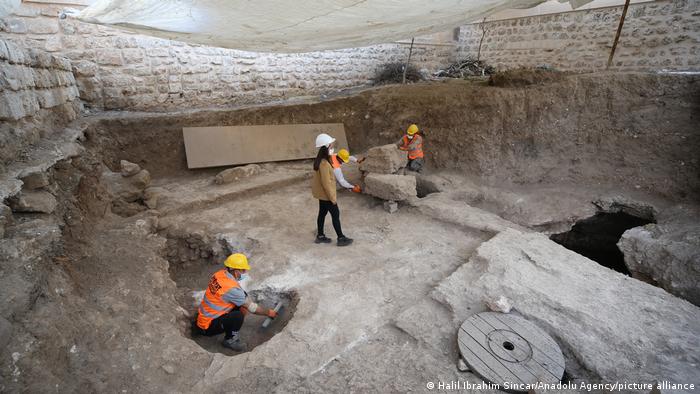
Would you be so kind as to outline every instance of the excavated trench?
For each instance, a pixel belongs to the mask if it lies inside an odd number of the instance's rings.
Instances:
[[[231,251],[223,245],[223,241],[198,232],[189,234],[169,235],[163,255],[169,262],[168,272],[171,278],[177,286],[176,300],[189,315],[180,322],[183,335],[191,339],[208,352],[235,355],[239,353],[221,346],[223,335],[219,335],[210,337],[199,335],[194,325],[199,304],[211,275],[222,268],[222,262]],[[278,303],[282,304],[280,315],[266,328],[261,327],[265,317],[248,313],[240,332],[243,340],[247,346],[246,352],[252,351],[256,347],[266,342],[285,328],[294,315],[298,301],[298,295],[292,291],[280,291],[268,288],[247,291],[250,298],[266,308],[274,308]],[[243,282],[242,286],[246,289],[247,285]]]
[[[425,127],[428,169],[456,171],[491,184],[608,184],[655,193],[674,202],[695,201],[699,193],[697,154],[700,141],[697,137],[697,89],[684,78],[635,75],[577,76],[551,84],[515,89],[475,86],[463,82],[392,87],[330,101],[302,105],[173,114],[121,115],[94,120],[86,132],[88,150],[116,172],[121,158],[140,164],[156,179],[177,182],[193,175],[187,170],[182,137],[182,126],[344,122],[352,153],[377,145],[394,142],[409,119],[419,119]],[[76,253],[84,262],[79,273],[84,284],[95,280],[118,287],[121,292],[100,291],[93,295],[110,307],[105,313],[100,303],[94,312],[106,323],[84,332],[87,340],[77,348],[108,355],[111,360],[82,359],[90,371],[61,368],[64,358],[50,359],[46,350],[65,345],[51,339],[26,356],[54,367],[57,378],[84,383],[97,374],[122,368],[138,383],[148,382],[154,374],[132,371],[131,355],[146,362],[153,356],[150,341],[134,351],[110,341],[111,336],[98,337],[132,313],[126,302],[130,283],[145,277],[129,261],[138,261],[143,248],[152,246],[144,236],[142,243],[119,246],[133,253],[111,251],[117,259],[96,260],[97,253]],[[220,345],[221,337],[192,337],[190,329],[197,307],[196,293],[204,290],[212,273],[219,269],[227,251],[214,235],[194,231],[183,234],[160,233],[168,240],[161,254],[168,262],[168,273],[177,286],[176,300],[189,316],[179,321],[182,335],[207,351],[235,355]],[[552,239],[575,251],[621,272],[627,271],[616,244],[624,230],[652,222],[626,213],[601,213],[577,223],[571,231],[553,235]],[[282,331],[294,316],[299,298],[296,292],[265,288],[250,291],[250,296],[267,308],[282,301],[285,310],[267,330],[260,327],[264,317],[248,315],[241,331],[249,352]],[[85,182],[80,192],[96,200],[89,208],[96,218],[110,208],[99,204],[104,198],[93,184]],[[90,387],[94,391],[115,391],[123,379],[115,374],[109,381]],[[435,185],[418,182],[418,198],[439,191]],[[102,272],[122,265],[131,272],[115,271],[116,281]],[[107,249],[114,240],[107,232],[99,243]],[[255,251],[256,244],[241,240],[244,249]],[[32,379],[45,389],[54,387],[40,379]],[[94,317],[81,311],[74,321]],[[87,300],[93,297],[92,288],[84,287]],[[376,237],[391,228],[382,223]],[[166,375],[160,382],[172,382],[176,375]],[[216,169],[193,172],[213,176]],[[275,208],[285,209],[286,195]],[[45,368],[39,363],[34,372],[43,373]],[[144,312],[135,319],[151,320]],[[33,375],[28,366],[22,378]],[[665,89],[651,89],[656,84],[663,84]],[[188,386],[169,387],[177,392]],[[649,111],[662,105],[665,111]],[[373,390],[383,386],[377,382]],[[47,321],[39,314],[38,321]]]
[[[655,221],[623,212],[600,212],[593,216],[580,220],[574,225],[570,231],[551,235],[550,238],[555,242],[604,266],[629,276],[630,272],[625,264],[624,256],[617,246],[618,241],[626,230],[654,222]]]

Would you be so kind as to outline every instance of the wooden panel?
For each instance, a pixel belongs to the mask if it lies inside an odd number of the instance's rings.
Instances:
[[[183,134],[188,165],[189,169],[255,163],[313,158],[316,156],[315,139],[318,134],[326,133],[336,138],[336,151],[348,147],[343,124],[338,122],[331,124],[300,124],[278,125],[234,126],[204,127],[183,127]]]

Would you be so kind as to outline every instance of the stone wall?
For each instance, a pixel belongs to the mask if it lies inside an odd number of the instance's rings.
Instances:
[[[71,62],[66,58],[52,55],[42,50],[22,48],[11,42],[0,39],[0,171],[4,164],[21,156],[22,149],[44,137],[48,137],[55,130],[78,116],[81,108],[75,79],[71,69]]]
[[[387,44],[343,50],[294,54],[257,53],[192,45],[144,36],[58,17],[64,5],[24,2],[16,14],[0,20],[0,37],[21,47],[41,49],[70,59],[81,98],[88,108],[154,111],[262,103],[300,96],[326,94],[370,83],[378,66],[389,62],[404,61],[408,52],[408,42]],[[621,6],[600,9],[489,22],[483,44],[481,58],[501,69],[548,64],[562,70],[591,71],[604,69],[621,11]],[[645,71],[658,69],[697,70],[700,66],[700,0],[666,0],[631,5],[614,62],[615,69]],[[460,27],[457,41],[448,33],[417,43],[412,60],[416,66],[429,72],[445,66],[458,58],[475,57],[481,35],[480,24]]]
[[[110,28],[83,23],[75,20],[56,18],[63,6],[35,3],[23,3],[21,9],[14,15],[4,19],[3,36],[23,46],[39,48],[68,57],[72,62],[81,97],[89,107],[102,109],[161,110],[256,103],[298,96],[323,94],[368,84],[378,66],[390,62],[405,61],[409,49],[407,43],[395,43],[343,50],[292,54],[257,53],[185,44],[180,42],[148,37]],[[456,41],[445,43],[418,44],[414,49],[412,60],[417,67],[432,71],[454,60]]]
[[[482,44],[481,58],[499,69],[536,66],[546,64],[561,70],[578,71],[592,71],[605,69],[623,7],[611,7],[599,9],[488,22],[483,25],[487,31]],[[679,70],[700,70],[700,0],[669,0],[637,4],[632,4],[629,8],[616,52],[613,65],[616,70],[641,71],[664,69]],[[460,27],[458,57],[462,59],[470,56],[476,58],[482,31],[480,23]]]

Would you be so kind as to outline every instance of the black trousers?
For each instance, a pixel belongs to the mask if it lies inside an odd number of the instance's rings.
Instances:
[[[238,308],[237,308],[229,312],[214,319],[207,330],[199,329],[201,335],[210,336],[218,335],[222,333],[225,333],[224,339],[232,338],[234,332],[238,332],[242,326],[245,316]]]
[[[338,206],[330,201],[323,200],[319,200],[319,211],[317,219],[317,235],[321,236],[325,234],[324,232],[325,218],[328,212],[330,212],[334,229],[338,237],[344,237],[343,236],[340,220],[340,215]]]

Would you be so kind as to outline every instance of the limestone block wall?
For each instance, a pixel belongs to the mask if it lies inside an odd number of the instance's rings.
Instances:
[[[257,103],[298,96],[324,94],[369,83],[377,67],[388,62],[405,61],[409,48],[407,43],[394,43],[354,49],[294,54],[257,53],[185,44],[180,42],[148,37],[105,27],[88,24],[70,19],[58,19],[57,14],[66,6],[41,3],[24,2],[20,10],[0,23],[1,34],[21,46],[39,48],[65,56],[71,60],[82,100],[90,107],[101,109],[161,110]],[[431,72],[454,61],[456,43],[450,34],[450,42],[419,44],[414,47],[412,63]]]
[[[593,71],[605,68],[623,7],[611,7],[598,9],[489,22],[484,25],[487,31],[482,44],[481,58],[499,69],[526,67],[548,64],[561,70],[578,71]],[[615,70],[642,71],[663,69],[678,70],[700,70],[700,0],[665,0],[630,5],[613,63]],[[482,33],[479,23],[460,27],[458,58],[476,57]]]
[[[6,164],[10,159],[21,158],[22,149],[49,135],[58,127],[78,117],[81,109],[77,86],[72,70],[71,62],[66,58],[53,55],[41,50],[23,48],[11,42],[0,39],[0,164]]]

